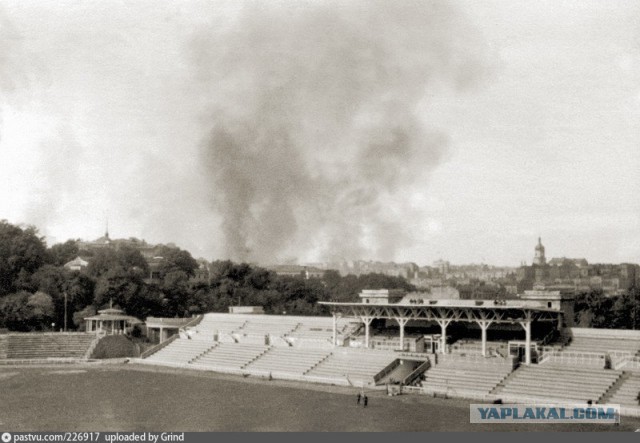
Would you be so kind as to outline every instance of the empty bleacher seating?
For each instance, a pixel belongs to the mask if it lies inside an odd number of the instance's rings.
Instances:
[[[306,375],[315,377],[339,379],[343,380],[347,378],[353,383],[373,383],[374,376],[395,360],[397,356],[389,352],[352,349],[336,349],[332,354],[309,371]]]
[[[267,346],[258,344],[240,343],[220,343],[207,352],[201,355],[191,363],[201,367],[208,367],[212,369],[219,369],[238,370],[242,369],[251,362],[258,358],[269,349]]]
[[[7,359],[40,359],[63,358],[71,358],[80,359],[84,358],[91,344],[95,338],[95,334],[83,333],[25,333],[23,334],[9,334],[5,336],[5,340],[4,352]]]
[[[564,349],[564,351],[575,352],[609,353],[610,351],[627,352],[633,355],[637,353],[640,349],[640,341],[632,339],[611,338],[601,337],[577,336],[572,338],[571,342]]]
[[[329,317],[271,316],[267,315],[243,314],[226,314],[210,313],[204,315],[202,321],[190,329],[194,338],[215,338],[219,341],[229,343],[238,342],[243,343],[283,345],[281,346],[311,345],[316,344],[326,348],[330,345],[333,335],[333,319]],[[336,322],[336,331],[338,339],[350,333],[352,328],[350,319],[338,318]]]
[[[329,350],[315,349],[289,348],[278,347],[272,347],[257,359],[248,364],[245,368],[251,371],[262,371],[270,373],[282,373],[299,375],[303,375],[330,355]]]
[[[522,366],[506,379],[503,385],[497,391],[498,395],[514,396],[520,398],[535,398],[557,400],[565,400],[585,402],[589,400],[598,401],[620,376],[622,372],[603,369],[569,367],[561,365],[533,365],[531,366]]]
[[[638,396],[640,392],[640,373],[628,373],[625,378],[611,395],[607,401],[610,404],[619,404],[622,406],[629,406],[638,407],[639,405]]]
[[[512,370],[513,366],[510,359],[480,359],[446,358],[440,357],[438,363],[425,372],[422,386],[426,392],[451,393],[462,394],[466,393],[489,394]]]
[[[210,349],[217,345],[213,341],[199,340],[194,339],[178,338],[168,345],[147,357],[148,361],[156,363],[183,364],[187,364]]]

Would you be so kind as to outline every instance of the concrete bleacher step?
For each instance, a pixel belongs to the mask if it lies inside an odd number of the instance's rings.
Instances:
[[[322,359],[312,366],[306,371],[302,374],[306,375],[325,361],[333,355],[334,354],[330,352]]]
[[[605,403],[609,402],[613,398],[624,398],[624,395],[618,395],[623,393],[626,388],[634,385],[634,380],[631,373],[627,372],[623,372],[602,396],[599,400],[600,403]],[[633,392],[630,392],[631,396],[633,397],[637,405],[637,396],[639,391],[635,391],[635,396]],[[640,377],[638,380],[637,386],[640,387]]]
[[[521,366],[501,382],[492,393],[498,395],[522,396],[527,397],[556,399],[560,398],[583,401],[589,400],[598,401],[614,385],[621,375],[620,371],[614,371],[602,369],[583,368],[567,371],[567,365],[551,366],[543,365],[541,366]]]
[[[90,347],[96,335],[85,333],[28,333],[22,334],[18,333],[16,334],[10,334],[3,337],[3,348],[2,353],[4,358],[11,359],[30,359],[53,358],[83,358]]]

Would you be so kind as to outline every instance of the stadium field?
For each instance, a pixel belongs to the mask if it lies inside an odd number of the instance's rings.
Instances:
[[[263,380],[184,370],[178,370],[134,364],[91,366],[87,365],[36,367],[5,367],[0,369],[0,429],[14,431],[406,431],[632,431],[640,427],[640,420],[623,417],[621,425],[570,425],[565,424],[491,425],[469,424],[469,401],[440,399],[413,395],[388,397],[379,392],[369,392],[370,403],[367,408],[356,406],[356,389]]]

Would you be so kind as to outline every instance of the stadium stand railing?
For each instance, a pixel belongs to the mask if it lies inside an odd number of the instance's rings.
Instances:
[[[183,326],[182,325],[182,329],[194,328],[195,327],[201,323],[204,317],[204,315],[200,314],[202,315],[198,315],[195,317],[190,321]]]
[[[102,337],[96,336],[92,341],[86,351],[83,357],[85,359],[90,359],[95,349],[101,338]]]
[[[175,334],[164,341],[155,345],[143,352],[140,356],[141,359],[147,358],[169,345],[174,341],[179,338],[180,338],[180,334]]]
[[[401,385],[406,386],[412,385],[416,381],[421,379],[425,371],[427,371],[431,366],[430,360],[426,360],[417,367],[401,381]]]
[[[570,366],[586,366],[604,369],[607,365],[607,353],[588,352],[565,351],[553,351],[544,354],[538,363],[542,365],[547,364],[558,364]]]
[[[400,366],[401,362],[399,359],[395,359],[373,377],[374,383],[378,384],[377,383],[388,375],[395,371],[394,370]]]

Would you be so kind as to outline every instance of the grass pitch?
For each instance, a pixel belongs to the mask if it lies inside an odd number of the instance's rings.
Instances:
[[[640,420],[623,418],[620,426],[605,425],[527,424],[478,425],[469,423],[469,401],[438,399],[415,395],[387,397],[377,391],[369,393],[369,407],[356,406],[356,389],[263,380],[184,370],[177,370],[131,364],[91,366],[87,365],[29,368],[4,367],[0,369],[0,429],[12,431],[404,431],[632,431],[640,427]]]

